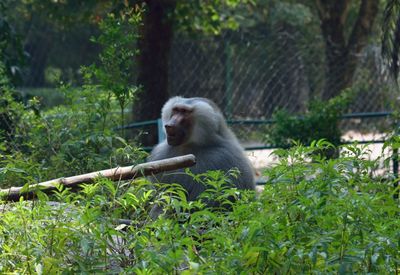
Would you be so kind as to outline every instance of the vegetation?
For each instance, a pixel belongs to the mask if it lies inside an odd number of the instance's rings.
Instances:
[[[3,63],[5,71],[4,72],[9,79],[11,81],[15,84],[22,82],[21,76],[22,66],[25,65],[27,54],[23,49],[22,42],[22,37],[17,34],[15,30],[12,26],[8,21],[5,15],[7,13],[8,9],[7,3],[2,2],[0,5],[0,61]],[[2,71],[0,75],[4,75]]]
[[[134,100],[137,87],[129,84],[129,71],[124,71],[125,68],[132,68],[133,59],[136,51],[125,44],[133,42],[136,36],[126,34],[128,25],[132,28],[140,23],[140,10],[134,15],[121,14],[121,17],[110,17],[102,21],[101,28],[103,32],[96,41],[102,45],[103,49],[100,55],[100,65],[93,65],[82,68],[82,74],[86,84],[81,88],[75,88],[65,85],[60,89],[64,96],[65,104],[46,110],[41,109],[38,99],[34,97],[25,105],[15,101],[11,95],[13,90],[7,83],[7,76],[3,73],[4,83],[2,90],[5,94],[2,99],[5,103],[1,111],[3,123],[7,117],[7,125],[14,126],[4,132],[4,137],[1,141],[0,151],[2,155],[0,162],[1,169],[0,176],[1,187],[8,186],[23,185],[27,183],[33,183],[63,176],[74,175],[122,165],[131,165],[143,160],[145,153],[132,145],[135,141],[129,143],[121,136],[117,135],[113,129],[124,123],[124,108]]]
[[[191,175],[200,184],[207,185],[207,190],[197,200],[188,202],[180,185],[151,184],[147,179],[113,182],[99,177],[94,184],[86,184],[78,194],[61,188],[49,195],[39,192],[36,201],[0,202],[0,273],[20,273],[57,274],[61,273],[192,274],[214,273],[219,274],[244,273],[264,274],[299,273],[398,273],[400,269],[400,214],[398,179],[377,173],[383,164],[388,171],[390,159],[369,160],[366,147],[355,145],[339,146],[340,136],[337,120],[347,102],[347,97],[343,95],[326,103],[313,102],[301,121],[282,111],[276,114],[277,124],[269,136],[275,144],[287,145],[290,139],[299,140],[308,146],[297,144],[291,148],[276,150],[277,163],[264,172],[267,183],[261,192],[241,192],[226,185],[228,176],[216,170],[202,175]],[[23,13],[27,18],[44,10],[52,11],[38,20],[44,25],[53,23],[52,30],[62,32],[64,23],[89,20],[99,23],[100,34],[94,40],[99,46],[100,60],[82,68],[79,75],[85,83],[81,88],[63,84],[59,90],[63,95],[63,105],[43,109],[37,97],[32,98],[24,104],[15,98],[13,69],[21,65],[23,54],[20,42],[3,14],[6,6],[0,3],[0,30],[6,30],[0,43],[0,188],[26,185],[64,176],[74,175],[122,165],[133,165],[143,161],[146,155],[137,145],[136,140],[124,140],[124,133],[114,130],[125,122],[124,109],[138,97],[138,88],[132,80],[136,68],[142,74],[145,94],[149,101],[166,99],[166,59],[175,22],[180,22],[184,31],[199,31],[216,34],[223,28],[237,28],[240,16],[223,7],[253,9],[253,1],[211,1],[207,4],[184,1],[148,1],[145,12],[139,4],[126,10],[129,0],[119,5],[112,1],[82,1],[82,13],[75,13],[74,1],[33,1],[23,1]],[[62,81],[64,72],[47,65],[47,53],[41,57],[38,77],[43,85],[45,71],[54,84]],[[34,32],[26,48],[48,48],[51,36],[42,39]],[[166,212],[155,220],[149,216],[154,204],[161,204]],[[169,33],[154,45],[149,44],[160,26]],[[335,159],[324,158],[319,152],[333,149],[341,154]],[[384,145],[398,150],[400,141],[396,135]],[[308,20],[312,15],[302,4],[295,4]],[[136,41],[141,49],[138,67],[133,62],[138,54]],[[284,12],[291,12],[289,1],[280,6]],[[156,108],[134,104],[135,108],[151,111]],[[321,16],[332,7],[325,3],[321,7]],[[138,43],[139,28],[143,35]],[[341,18],[340,9],[334,17]],[[113,15],[103,16],[112,9]],[[301,18],[293,18],[295,22],[302,22]],[[162,42],[167,42],[158,54]],[[216,202],[212,208],[208,201]],[[240,3],[250,4],[244,8]],[[366,0],[360,3],[374,3]]]
[[[28,181],[32,183],[58,177],[78,174],[108,168],[119,165],[133,164],[143,158],[143,152],[129,145],[124,139],[115,134],[112,128],[118,124],[119,118],[118,113],[110,112],[108,106],[116,108],[116,101],[106,93],[97,93],[93,94],[93,90],[85,89],[83,90],[68,90],[66,97],[68,104],[46,111],[37,112],[37,101],[34,99],[29,102],[31,108],[26,110],[22,104],[14,103],[8,108],[8,113],[13,115],[13,119],[18,121],[12,133],[12,138],[3,141],[0,148],[2,156],[0,160],[1,171],[0,176],[1,187],[9,186],[22,185]]]
[[[274,113],[273,118],[275,121],[268,133],[267,137],[267,141],[277,147],[289,147],[294,141],[302,144],[309,145],[315,140],[325,139],[337,147],[340,143],[342,134],[339,127],[340,119],[350,102],[350,94],[346,92],[341,95],[326,101],[321,101],[317,100],[310,102],[307,112],[303,115],[291,115],[285,110],[280,110]]]
[[[116,98],[120,109],[120,118],[119,125],[123,127],[125,122],[124,111],[127,106],[136,95],[138,87],[132,84],[132,76],[134,69],[134,59],[138,52],[135,45],[138,35],[138,28],[141,23],[141,10],[127,10],[118,16],[111,14],[99,23],[99,28],[101,32],[98,38],[92,38],[93,41],[101,45],[102,50],[99,55],[99,65],[93,64],[82,69],[85,81],[91,84],[89,88],[98,88],[108,93],[108,100],[103,101],[104,104],[110,104],[110,99],[112,95]],[[106,109],[110,109],[110,106],[105,106]]]
[[[270,273],[376,273],[397,273],[399,264],[399,249],[400,225],[398,201],[393,199],[394,192],[390,180],[382,181],[372,172],[378,164],[365,159],[366,150],[353,146],[346,146],[341,157],[334,160],[321,160],[310,163],[306,157],[314,151],[323,149],[327,144],[320,142],[309,147],[297,146],[289,150],[278,150],[274,153],[281,159],[278,164],[266,172],[269,181],[261,194],[256,199],[253,192],[240,193],[236,190],[224,187],[224,175],[218,172],[210,172],[202,177],[198,177],[199,184],[208,184],[209,190],[198,201],[187,202],[181,188],[173,186],[154,187],[144,180],[114,183],[100,178],[95,185],[86,185],[82,193],[74,194],[62,189],[50,198],[42,194],[39,200],[33,203],[22,201],[9,205],[3,205],[0,222],[1,236],[0,240],[1,248],[0,269],[2,273],[13,272],[29,273],[36,272],[43,274],[63,272],[116,272],[146,274],[175,273],[225,273],[240,272],[261,274]],[[162,203],[167,210],[167,214],[154,221],[149,218],[149,209],[153,203]],[[205,206],[203,198],[212,199],[230,205],[231,211],[213,209]],[[130,226],[118,224],[120,218],[132,220]],[[241,198],[233,204],[227,196]]]

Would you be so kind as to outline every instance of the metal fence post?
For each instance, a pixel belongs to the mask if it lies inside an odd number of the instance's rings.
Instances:
[[[165,138],[165,133],[163,127],[162,121],[161,119],[157,119],[157,127],[158,137],[158,141],[159,143],[165,140],[166,136]]]
[[[224,41],[225,69],[225,99],[224,101],[225,105],[224,109],[227,119],[231,119],[232,117],[232,105],[233,89],[232,85],[233,77],[232,56],[233,56],[232,49],[231,45],[230,45],[229,41]]]
[[[399,185],[398,180],[399,182],[399,155],[398,148],[394,148],[392,154],[393,169],[393,173],[395,180],[394,184],[394,188],[397,189]],[[400,126],[397,120],[396,121],[395,126],[395,130],[394,132],[395,136],[398,136],[400,132]],[[399,198],[399,194],[400,190],[393,195],[393,196],[396,200],[397,199]]]
[[[394,185],[395,190],[398,186],[398,179],[399,173],[398,175],[399,169],[399,162],[398,149],[396,148],[397,149],[393,149],[392,157],[393,165],[393,172],[395,180]],[[400,198],[399,197],[399,192],[397,192],[392,196],[396,199]]]

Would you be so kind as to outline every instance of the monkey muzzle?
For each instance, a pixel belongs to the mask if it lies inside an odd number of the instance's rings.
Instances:
[[[172,146],[178,146],[184,143],[186,135],[184,129],[183,129],[180,127],[167,125],[165,126],[167,137],[167,143]]]

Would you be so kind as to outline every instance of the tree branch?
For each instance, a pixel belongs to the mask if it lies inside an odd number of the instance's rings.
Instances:
[[[7,201],[13,201],[17,200],[22,196],[29,199],[34,197],[35,191],[40,190],[43,192],[48,193],[56,189],[60,185],[69,188],[74,188],[83,183],[93,183],[97,177],[104,177],[114,181],[133,179],[146,176],[193,166],[196,162],[194,155],[186,155],[177,157],[140,164],[136,166],[119,167],[105,170],[98,171],[80,175],[64,178],[60,178],[23,187],[13,187],[6,189],[0,189],[0,198]]]

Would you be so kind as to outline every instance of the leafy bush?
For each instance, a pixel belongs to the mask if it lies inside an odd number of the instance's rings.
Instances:
[[[2,1],[0,4],[0,62],[3,64],[0,66],[4,67],[4,71],[0,72],[0,75],[4,74],[14,85],[21,82],[22,74],[22,68],[26,63],[28,55],[24,50],[23,46],[23,42],[21,36],[17,34],[15,30],[8,20],[9,10],[11,6],[11,1]]]
[[[383,181],[374,173],[377,162],[366,160],[365,149],[354,146],[345,146],[339,159],[308,162],[308,157],[313,151],[325,149],[327,142],[319,142],[307,147],[297,146],[287,150],[282,149],[275,152],[280,159],[279,163],[266,172],[268,183],[261,194],[256,199],[253,192],[240,192],[234,189],[226,189],[224,174],[214,171],[196,179],[210,186],[205,196],[230,204],[232,211],[218,211],[207,206],[202,199],[192,202],[187,202],[181,188],[170,186],[154,187],[144,180],[138,180],[131,183],[120,182],[116,185],[102,178],[94,185],[87,185],[80,194],[71,194],[65,191],[58,192],[59,205],[50,206],[47,196],[42,195],[40,200],[32,204],[23,201],[7,206],[7,211],[1,211],[0,228],[0,246],[1,252],[0,271],[54,273],[62,272],[159,274],[180,273],[186,274],[199,273],[229,274],[234,273],[276,274],[287,273],[396,273],[400,263],[399,252],[400,225],[398,201],[393,199],[394,192],[391,180]],[[155,220],[150,219],[149,210],[154,203],[162,203],[168,212]],[[131,225],[118,225],[115,219],[131,219]],[[230,199],[231,195],[239,199],[234,204]]]
[[[0,187],[20,185],[42,181],[57,177],[73,175],[127,164],[131,165],[143,160],[145,155],[143,151],[133,146],[112,130],[124,123],[123,111],[127,104],[133,102],[137,88],[130,84],[134,56],[137,52],[132,48],[135,44],[136,34],[135,29],[140,23],[140,8],[118,16],[110,15],[100,22],[100,29],[102,33],[96,41],[103,47],[100,56],[100,65],[94,65],[81,69],[87,84],[81,89],[74,89],[65,85],[61,89],[64,95],[64,105],[45,110],[41,109],[38,99],[34,97],[26,106],[15,102],[9,95],[5,101],[4,96],[0,103],[7,102],[1,106],[0,114],[8,119],[7,123],[14,126],[0,142],[0,183]],[[6,73],[0,66],[0,82]]]
[[[2,186],[22,185],[28,182],[37,182],[62,176],[74,175],[107,168],[119,165],[131,165],[144,159],[145,153],[131,145],[115,133],[113,129],[118,123],[118,114],[112,111],[115,106],[107,93],[92,90],[87,87],[85,90],[68,90],[66,97],[69,104],[57,107],[48,111],[42,111],[39,115],[33,110],[20,110],[20,104],[8,113],[18,113],[18,122],[14,131],[12,139],[3,141],[2,154],[0,161],[0,180]],[[33,99],[31,105],[35,104]]]
[[[291,115],[285,110],[280,110],[275,113],[273,117],[275,121],[267,136],[267,141],[279,147],[288,147],[295,141],[308,145],[315,140],[325,139],[335,145],[339,145],[341,140],[341,132],[338,124],[341,116],[350,102],[350,97],[348,91],[339,96],[326,101],[312,101],[309,106],[308,111],[302,117]]]
[[[200,273],[263,273],[397,273],[400,265],[399,253],[400,225],[398,201],[394,200],[393,179],[380,179],[375,173],[377,162],[366,160],[364,150],[354,146],[345,146],[339,159],[329,160],[315,157],[311,163],[308,156],[334,146],[326,142],[311,142],[310,147],[296,146],[287,150],[282,149],[275,152],[280,159],[279,163],[266,172],[268,183],[256,199],[254,192],[242,192],[226,187],[227,176],[216,170],[195,177],[199,184],[206,184],[208,188],[197,201],[186,202],[185,193],[179,185],[153,185],[144,179],[114,183],[100,177],[95,184],[85,185],[79,194],[60,189],[50,196],[40,193],[34,202],[21,201],[0,205],[0,273],[32,273],[47,274],[70,273],[125,273],[129,274]],[[2,186],[21,185],[57,177],[97,170],[116,165],[133,164],[143,158],[143,152],[129,144],[112,130],[122,119],[113,110],[122,110],[128,100],[134,99],[133,88],[129,86],[128,74],[118,72],[130,67],[131,52],[118,52],[118,48],[134,36],[124,37],[113,44],[113,36],[120,38],[118,23],[105,20],[105,35],[98,39],[104,43],[102,67],[93,66],[84,70],[87,85],[82,89],[64,88],[66,105],[43,111],[38,106],[38,100],[32,99],[27,107],[15,102],[9,97],[0,112],[8,114],[16,126],[9,138],[1,141],[0,180]],[[315,131],[314,126],[322,123],[334,137],[338,105],[333,101],[325,106],[310,107],[315,113],[308,118],[308,126],[303,126],[289,120],[287,127],[300,133]],[[151,219],[150,212],[154,205],[162,205],[166,212],[157,219]],[[333,141],[326,133],[320,136]],[[329,105],[327,114],[320,116]],[[111,61],[116,53],[121,54]],[[0,82],[4,79],[0,71]]]
[[[121,117],[120,124],[124,126],[124,110],[134,97],[139,90],[137,86],[132,85],[132,81],[135,69],[134,59],[138,51],[136,47],[139,32],[138,29],[141,23],[141,8],[122,11],[119,17],[111,13],[99,23],[99,27],[101,34],[96,38],[92,38],[92,41],[102,46],[102,49],[99,55],[99,61],[100,65],[94,64],[90,66],[82,68],[86,82],[112,94],[116,99],[119,105]]]

